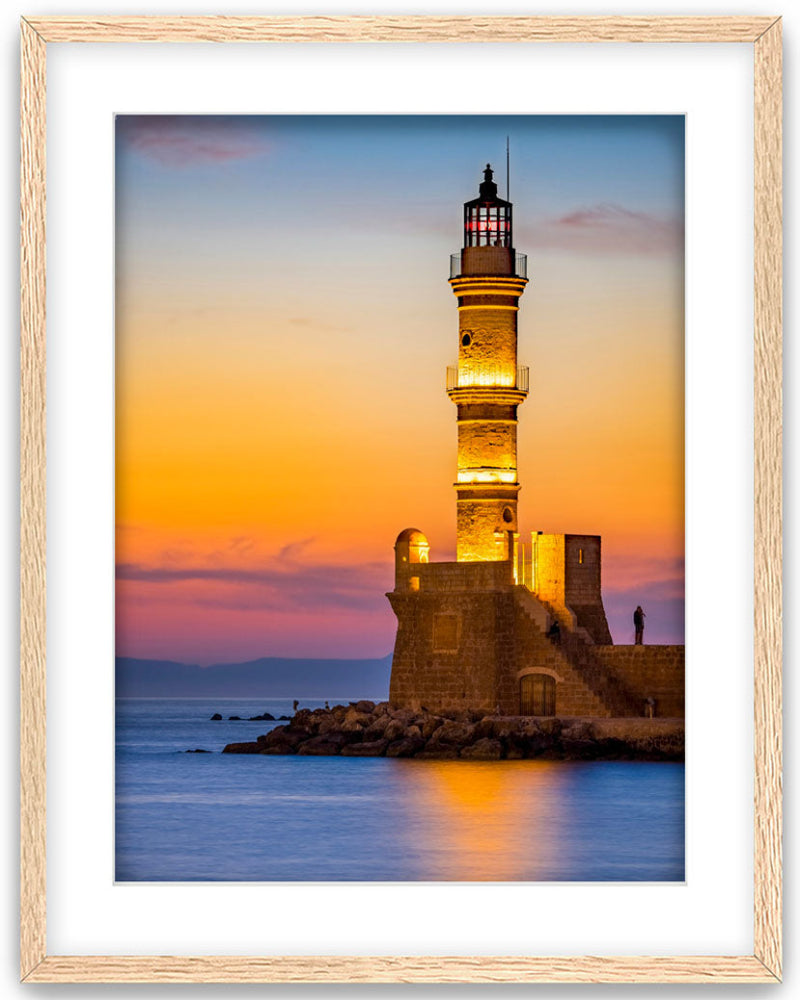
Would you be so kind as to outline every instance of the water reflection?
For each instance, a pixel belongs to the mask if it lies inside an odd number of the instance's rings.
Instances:
[[[404,761],[397,790],[405,796],[409,819],[425,842],[424,852],[435,857],[437,872],[423,877],[448,880],[491,881],[537,880],[553,869],[564,834],[566,786],[569,782],[568,771],[561,762],[539,761],[502,762]]]

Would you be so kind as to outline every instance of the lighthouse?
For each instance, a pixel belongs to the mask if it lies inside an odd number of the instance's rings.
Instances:
[[[526,256],[514,248],[512,205],[500,197],[488,163],[476,197],[463,205],[462,248],[451,257],[449,282],[457,301],[458,318],[456,363],[447,370],[446,392],[456,407],[458,442],[456,476],[456,561],[436,562],[428,537],[417,527],[404,528],[395,539],[395,588],[386,595],[397,618],[389,698],[393,705],[413,710],[472,712],[508,715],[607,717],[639,715],[659,683],[657,698],[675,714],[683,714],[683,647],[614,646],[609,630],[601,592],[601,536],[532,531],[526,544],[519,526],[517,443],[517,410],[529,394],[528,368],[519,365],[517,321],[521,297],[528,283]],[[415,498],[409,493],[409,513]]]
[[[487,164],[477,198],[464,204],[462,249],[451,257],[450,284],[458,302],[458,362],[447,371],[447,393],[457,408],[458,443],[457,490],[457,561],[514,560],[518,536],[517,410],[528,394],[528,367],[519,367],[517,320],[520,298],[527,284],[525,255],[514,251],[512,204],[499,198],[491,167]]]

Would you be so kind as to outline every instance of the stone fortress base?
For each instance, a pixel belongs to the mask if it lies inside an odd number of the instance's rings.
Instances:
[[[599,718],[654,716],[684,718],[684,645],[613,645],[601,597],[601,549],[599,536],[534,533],[527,566],[518,545],[515,560],[439,563],[428,562],[429,543],[420,530],[406,529],[397,539],[395,589],[387,595],[398,621],[390,688],[390,704],[416,710],[480,709],[504,716],[549,716]]]

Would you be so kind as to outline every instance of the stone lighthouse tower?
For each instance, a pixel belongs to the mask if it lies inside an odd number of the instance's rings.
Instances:
[[[521,542],[518,521],[517,410],[528,394],[528,369],[517,364],[517,320],[520,298],[527,286],[526,257],[513,249],[512,204],[499,198],[491,167],[487,165],[477,198],[464,204],[462,249],[451,257],[450,283],[458,303],[458,362],[447,371],[447,393],[457,408],[458,452],[456,480],[457,534],[456,562],[431,561],[429,540],[418,528],[405,528],[395,541],[395,587],[387,596],[398,620],[390,687],[390,702],[413,709],[495,712],[505,715],[640,716],[645,698],[657,697],[663,713],[682,714],[683,647],[613,646],[601,594],[601,538],[597,535],[530,532],[528,544]]]
[[[512,204],[499,198],[491,167],[487,164],[477,198],[464,204],[463,248],[451,258],[451,285],[458,302],[458,363],[448,370],[447,393],[457,407],[458,435],[457,502],[457,561],[513,560],[518,532],[517,499],[520,487],[517,475],[517,409],[528,393],[528,369],[517,366],[517,317],[520,298],[527,284],[525,255],[516,253],[513,247]]]

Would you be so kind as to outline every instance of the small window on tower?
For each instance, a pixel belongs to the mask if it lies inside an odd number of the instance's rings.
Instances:
[[[578,558],[579,564],[583,564],[584,562],[584,552],[583,548],[579,548],[578,553]]]
[[[472,340],[470,333],[466,333],[461,337],[461,342],[462,346],[466,347],[470,345]]]
[[[511,523],[513,520],[513,513],[510,508],[506,507],[503,511],[502,517],[505,523]]]

